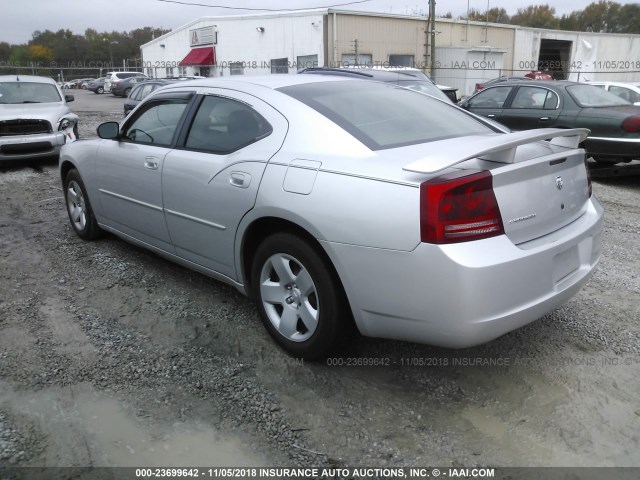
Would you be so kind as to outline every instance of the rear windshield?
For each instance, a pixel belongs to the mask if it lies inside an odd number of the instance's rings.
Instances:
[[[567,90],[576,102],[583,107],[600,107],[622,105],[629,105],[630,103],[624,100],[619,97],[592,85],[574,85],[567,87]]]
[[[62,100],[56,86],[47,83],[27,82],[0,82],[0,104],[15,104],[38,103],[44,103],[61,102]]]
[[[344,129],[372,150],[386,149],[469,135],[489,133],[494,131],[449,103],[445,103],[407,89],[377,82],[361,81],[306,83],[278,89],[314,109]]]

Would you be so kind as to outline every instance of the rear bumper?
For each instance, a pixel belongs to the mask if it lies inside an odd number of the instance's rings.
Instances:
[[[58,155],[61,147],[65,144],[66,136],[64,132],[55,132],[53,133],[32,135],[0,137],[0,160],[14,160],[44,157]]]
[[[420,244],[414,251],[406,252],[359,247],[351,245],[323,243],[332,258],[345,287],[358,327],[363,335],[404,340],[454,348],[464,348],[484,343],[538,319],[569,300],[589,279],[599,260],[601,253],[603,222],[603,210],[593,197],[586,214],[560,230],[524,245],[516,246],[505,236],[453,245]]]
[[[584,143],[584,147],[590,156],[624,160],[640,159],[640,139],[617,138],[605,137],[588,137]]]

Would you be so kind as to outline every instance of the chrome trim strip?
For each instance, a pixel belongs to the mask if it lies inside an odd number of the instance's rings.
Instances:
[[[139,205],[149,208],[156,211],[162,212],[163,208],[148,203],[133,199],[129,197],[125,196],[103,189],[99,189],[100,192],[110,196],[124,200]]]
[[[625,138],[600,137],[596,137],[590,136],[587,139],[587,141],[591,140],[606,141],[614,142],[635,143],[640,143],[640,138],[635,139]]]
[[[169,214],[185,219],[193,221],[200,224],[221,230],[226,230],[225,226],[211,222],[195,217],[168,209],[164,209],[165,213]]]

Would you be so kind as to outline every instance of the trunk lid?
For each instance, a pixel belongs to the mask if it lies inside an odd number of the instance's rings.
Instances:
[[[541,237],[567,225],[583,215],[587,208],[589,193],[584,150],[577,148],[588,133],[586,129],[563,130],[557,129],[539,129],[485,137],[453,143],[446,149],[439,148],[438,152],[406,165],[404,171],[420,173],[435,173],[456,165],[465,169],[489,170],[493,178],[493,189],[501,214],[505,233],[516,245]]]

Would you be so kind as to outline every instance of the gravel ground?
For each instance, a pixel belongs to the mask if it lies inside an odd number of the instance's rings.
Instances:
[[[606,211],[603,259],[593,279],[569,303],[537,322],[478,348],[455,351],[399,342],[359,338],[342,354],[324,363],[304,363],[285,356],[262,328],[252,303],[231,288],[169,262],[111,236],[89,243],[76,238],[67,220],[55,163],[0,166],[0,465],[41,466],[404,466],[640,466],[640,327],[640,263],[637,252],[640,229],[640,182],[637,177],[598,180],[593,186]],[[101,121],[122,119],[122,100],[78,91],[75,106],[82,120],[80,137],[91,136]]]

